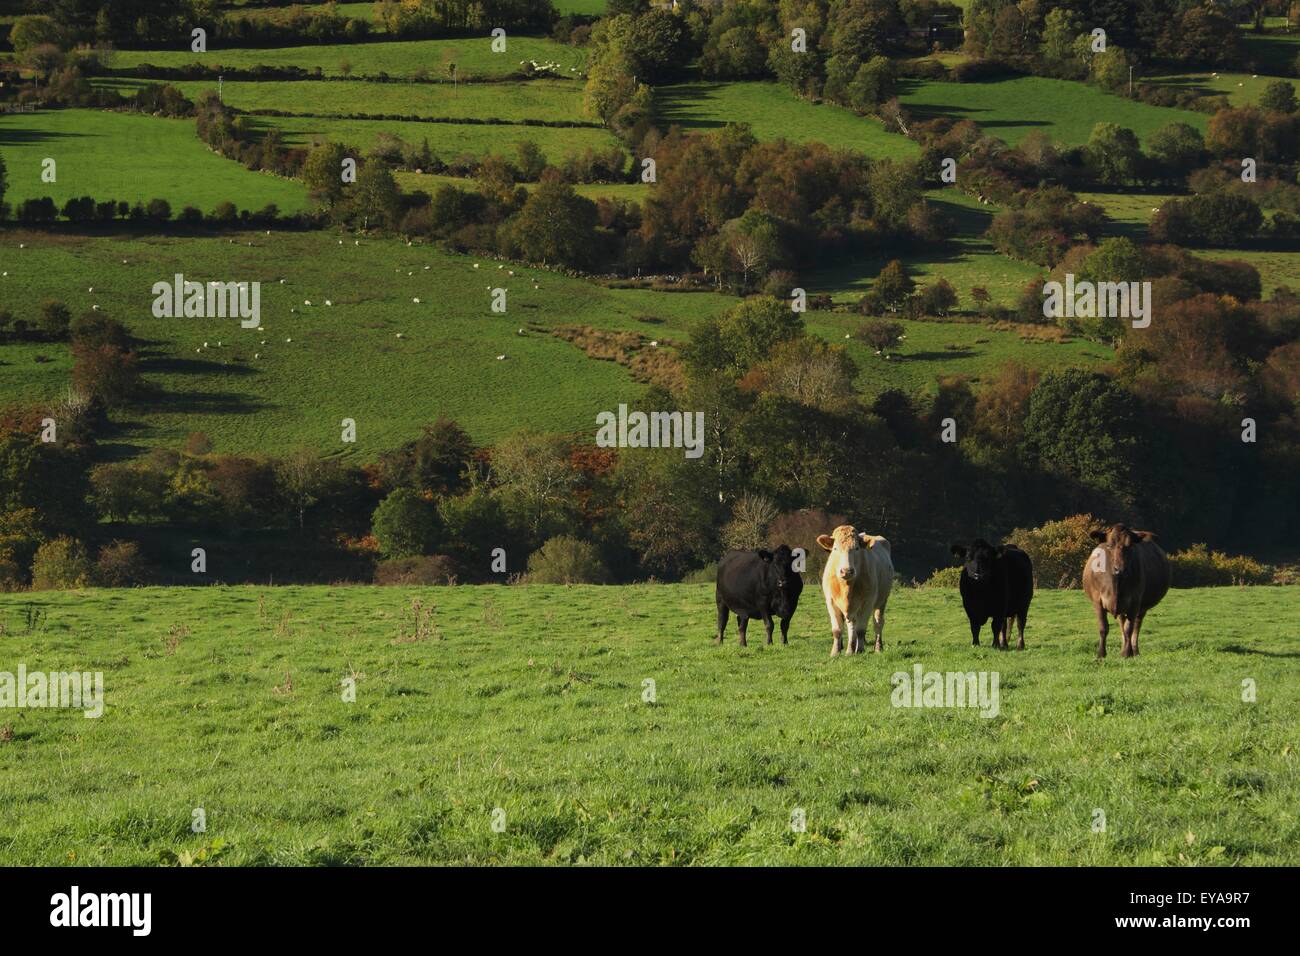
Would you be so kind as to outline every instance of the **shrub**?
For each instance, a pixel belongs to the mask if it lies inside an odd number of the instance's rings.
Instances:
[[[110,345],[94,347],[78,344],[73,347],[74,363],[72,373],[73,385],[77,390],[94,398],[102,399],[109,406],[120,405],[128,401],[140,391],[141,381],[136,353]]]
[[[940,278],[933,283],[923,288],[917,296],[918,304],[922,314],[943,317],[958,305],[958,297],[955,289],[946,279]]]
[[[1199,543],[1179,552],[1170,555],[1173,586],[1185,588],[1257,584],[1269,583],[1273,578],[1273,569],[1247,556],[1232,556],[1216,551],[1211,552],[1205,543]]]
[[[901,323],[882,319],[875,319],[863,323],[858,330],[857,336],[880,353],[885,354],[899,343],[905,331],[904,327]]]
[[[559,536],[550,539],[537,551],[530,556],[528,562],[528,582],[542,584],[601,584],[609,582],[609,575],[595,545],[572,536]]]
[[[425,554],[433,548],[439,528],[440,521],[433,503],[409,488],[398,488],[383,499],[376,508],[372,520],[372,529],[383,555],[390,558],[410,557]]]
[[[56,300],[47,300],[41,304],[37,325],[40,332],[52,339],[64,339],[68,334],[71,322],[71,314],[66,305]]]
[[[1091,515],[1083,514],[1049,522],[1035,529],[1015,529],[1006,540],[1027,552],[1033,562],[1037,586],[1041,588],[1079,588],[1084,565],[1095,546],[1090,532],[1103,528],[1102,523]]]
[[[82,588],[88,584],[92,575],[91,563],[81,542],[72,538],[63,536],[42,544],[37,550],[34,558],[32,587],[37,590]]]
[[[68,330],[70,339],[73,344],[96,348],[107,345],[126,350],[130,341],[129,332],[123,324],[99,312],[90,311],[84,314],[71,322]]]
[[[454,583],[457,575],[455,562],[447,555],[420,555],[381,561],[376,567],[374,575],[374,583],[381,585],[441,585]]]
[[[962,569],[960,566],[937,568],[933,573],[921,586],[927,588],[958,588]]]
[[[145,564],[138,545],[128,541],[114,541],[101,549],[97,557],[93,576],[96,584],[102,587],[126,587],[142,583],[145,577]]]

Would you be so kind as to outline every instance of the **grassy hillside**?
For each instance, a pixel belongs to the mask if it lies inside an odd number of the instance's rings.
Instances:
[[[1226,95],[1234,107],[1256,104],[1268,85],[1280,79],[1290,83],[1300,92],[1300,81],[1286,77],[1245,73],[1220,73],[1212,71],[1173,74],[1144,78],[1144,82],[1173,87],[1179,89],[1192,89],[1204,95]],[[1296,46],[1296,52],[1300,52],[1300,46]]]
[[[385,240],[339,241],[334,234],[241,233],[230,237],[156,238],[41,236],[19,232],[3,238],[3,294],[19,318],[34,318],[38,302],[55,294],[77,314],[98,305],[144,340],[142,371],[163,392],[156,401],[118,415],[125,423],[117,438],[119,453],[160,444],[176,447],[192,430],[207,431],[220,451],[264,451],[306,444],[370,458],[412,436],[421,424],[444,414],[456,419],[483,443],[524,425],[561,431],[593,431],[596,413],[637,397],[643,389],[619,366],[591,358],[545,331],[562,323],[635,330],[649,338],[681,343],[698,320],[734,304],[735,298],[712,294],[614,290],[547,272]],[[902,355],[887,363],[855,340],[845,343],[863,371],[858,384],[870,395],[886,387],[927,388],[939,375],[957,371],[979,376],[1015,357],[1034,365],[1086,364],[1104,359],[1109,350],[1087,343],[1023,345],[1014,332],[995,332],[976,324],[908,323],[909,339]],[[261,281],[262,329],[242,329],[236,320],[158,319],[151,315],[152,285],[179,270],[195,281]],[[14,349],[0,384],[0,403],[58,395],[67,387],[69,362],[65,344],[40,344]],[[860,324],[858,316],[818,313],[808,316],[809,329],[837,343]],[[508,314],[491,314],[489,285],[508,288]],[[357,445],[338,446],[339,420],[357,419]],[[54,360],[37,365],[37,354]]]
[[[916,118],[927,119],[944,116],[975,121],[988,133],[1016,145],[1032,130],[1040,130],[1064,145],[1080,145],[1086,143],[1096,122],[1108,122],[1133,129],[1141,140],[1168,122],[1181,121],[1205,131],[1207,115],[1184,110],[1157,107],[1101,91],[1097,87],[1070,81],[1028,76],[989,82],[966,83],[901,80],[899,99]]]
[[[584,49],[536,37],[508,37],[506,51],[493,53],[489,36],[469,38],[378,42],[275,48],[209,48],[208,53],[198,54],[185,50],[118,51],[112,55],[111,65],[116,69],[130,69],[143,62],[164,67],[188,66],[195,63],[245,69],[260,65],[301,67],[310,70],[319,66],[327,76],[346,75],[342,65],[346,63],[351,74],[409,76],[422,69],[435,78],[449,77],[449,64],[455,64],[459,78],[504,76],[521,68],[521,61],[558,62],[562,73],[583,71],[588,57]]]
[[[1173,591],[1149,618],[1139,659],[1095,661],[1092,614],[1080,592],[1040,592],[1032,609],[1025,653],[971,648],[957,592],[900,590],[890,603],[884,654],[829,660],[829,636],[814,588],[806,592],[787,645],[714,643],[712,587],[678,585],[611,588],[207,588],[0,595],[7,669],[102,671],[106,710],[94,721],[68,710],[2,711],[0,746],[0,857],[10,864],[155,864],[202,852],[217,865],[477,863],[978,865],[1297,864],[1300,860],[1296,745],[1300,714],[1291,671],[1300,594],[1293,587]],[[986,719],[975,709],[904,709],[891,706],[892,674],[926,671],[997,671],[998,714]],[[191,833],[192,811],[202,807],[207,832]],[[1247,677],[1257,683],[1257,703],[1240,700]],[[355,703],[341,700],[346,677],[356,679]],[[791,830],[794,810],[805,812],[806,832]]]
[[[919,148],[904,136],[886,132],[878,120],[856,115],[852,111],[830,104],[815,105],[797,97],[784,85],[773,82],[737,82],[733,83],[691,83],[657,88],[655,92],[658,114],[665,125],[678,125],[685,129],[712,129],[731,123],[749,123],[758,139],[782,138],[795,142],[820,141],[831,146],[858,150],[874,158],[913,158],[919,153]]]
[[[166,198],[177,214],[185,204],[207,211],[224,199],[254,210],[273,202],[284,212],[295,212],[307,206],[306,191],[299,182],[250,171],[213,153],[198,139],[193,121],[100,111],[74,109],[0,115],[0,151],[8,170],[7,202],[15,205],[24,199],[49,195],[60,204],[70,198],[89,194],[99,200],[141,200]],[[47,157],[56,160],[57,181],[51,184],[41,180],[42,161]]]

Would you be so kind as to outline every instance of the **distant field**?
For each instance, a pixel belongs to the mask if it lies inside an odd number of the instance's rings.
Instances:
[[[28,198],[50,195],[59,203],[78,196],[130,201],[166,198],[176,214],[188,203],[209,212],[218,202],[229,200],[241,208],[258,209],[271,202],[287,213],[306,207],[306,191],[298,182],[248,170],[210,151],[197,137],[193,120],[173,119],[92,110],[74,109],[0,115],[0,151],[8,168],[7,202],[14,204]],[[42,161],[47,157],[56,160],[57,182],[41,182]]]
[[[599,865],[1005,865],[1293,866],[1300,862],[1294,651],[1300,596],[1294,586],[1173,590],[1147,619],[1139,658],[1096,661],[1093,616],[1079,591],[1041,591],[1030,610],[1025,652],[972,648],[957,591],[898,588],[890,599],[882,653],[829,659],[829,634],[814,586],[806,588],[787,645],[737,647],[733,621],[726,646],[714,646],[711,584],[618,587],[195,587],[0,594],[6,662],[29,670],[102,672],[104,712],[95,720],[69,709],[8,710],[0,750],[0,856],[10,865],[173,865],[183,853],[216,865],[594,864]],[[916,669],[997,676],[997,707],[893,707],[896,675]],[[207,832],[190,831],[194,809],[203,808]],[[414,636],[420,607],[428,608],[424,639]],[[1255,703],[1241,700],[1246,679],[1259,688]],[[342,700],[346,677],[355,679],[355,701]],[[213,548],[208,569],[218,577],[222,554]]]
[[[210,48],[205,55],[186,50],[117,51],[110,62],[115,69],[128,69],[145,62],[159,67],[180,67],[197,63],[245,69],[260,65],[301,67],[310,70],[319,66],[327,76],[343,76],[342,64],[349,64],[351,74],[409,76],[422,69],[435,78],[448,78],[451,64],[455,64],[459,78],[504,76],[521,68],[521,61],[560,62],[562,73],[575,76],[586,68],[586,50],[535,37],[509,37],[505,53],[492,53],[490,37],[474,38],[375,42],[360,44],[315,45],[281,48]]]
[[[901,80],[899,100],[920,120],[943,116],[975,121],[988,133],[1016,146],[1031,130],[1040,130],[1062,145],[1085,144],[1097,122],[1111,122],[1134,130],[1141,140],[1168,122],[1181,121],[1205,131],[1208,116],[1190,111],[1157,107],[1104,92],[1087,84],[1039,77],[1018,77],[999,81],[979,83]]]
[[[561,79],[507,83],[450,85],[313,81],[275,82],[232,81],[222,84],[223,102],[243,110],[273,109],[296,115],[341,114],[384,114],[459,119],[496,119],[514,122],[525,119],[561,121],[585,121],[581,111],[582,85]],[[206,90],[216,90],[217,83],[206,81],[181,81],[172,83],[192,100]],[[143,81],[112,79],[96,81],[100,85],[116,88],[127,94]]]
[[[1241,36],[1246,48],[1248,56],[1255,59],[1259,70],[1282,76],[1294,76],[1296,72],[1296,58],[1300,53],[1300,33],[1283,34],[1279,33],[1259,34],[1249,30],[1243,30]],[[1285,20],[1273,20],[1272,25],[1285,25]]]
[[[113,437],[123,452],[155,445],[177,446],[191,430],[205,430],[223,452],[268,452],[304,444],[339,450],[339,420],[356,418],[359,442],[345,450],[369,460],[416,434],[420,425],[443,414],[459,420],[479,441],[489,442],[525,424],[554,431],[593,430],[596,412],[635,398],[643,389],[614,363],[597,361],[544,330],[563,323],[638,330],[653,338],[682,340],[696,321],[736,301],[708,293],[613,291],[554,273],[441,252],[395,240],[342,239],[331,233],[252,233],[206,238],[50,236],[11,230],[0,238],[0,258],[9,274],[0,280],[0,300],[20,318],[34,319],[37,302],[52,296],[65,300],[75,316],[97,304],[146,341],[141,369],[165,394],[156,404],[114,415],[125,427]],[[179,272],[197,280],[261,281],[262,329],[242,329],[236,320],[157,319],[151,315],[152,285]],[[66,345],[53,344],[4,354],[11,366],[0,368],[0,404],[61,394],[68,385]],[[489,286],[507,288],[509,313],[490,312]],[[644,313],[665,320],[656,326],[634,321]],[[35,365],[36,353],[47,353],[55,362]]]
[[[1011,305],[1029,280],[1043,271],[1032,264],[1003,256],[982,236],[997,209],[985,206],[955,188],[931,191],[927,197],[956,222],[958,235],[948,247],[936,247],[931,251],[899,254],[910,274],[920,285],[943,276],[957,289],[962,309],[971,309],[974,304],[970,296],[971,287],[985,287],[996,304]],[[867,261],[835,264],[811,273],[807,280],[811,291],[831,293],[837,301],[853,302],[868,290],[874,278],[891,256],[882,254]]]
[[[334,6],[338,14],[349,19],[370,21],[372,31],[383,31],[383,25],[375,16],[375,2],[335,2]],[[249,19],[259,19],[268,18],[281,12],[282,7],[267,7],[249,6],[245,7],[241,4],[235,4],[225,11],[229,15]]]
[[[605,16],[607,4],[605,0],[554,0],[555,7],[562,14],[578,14],[590,16]]]
[[[782,138],[795,142],[821,141],[831,146],[858,150],[874,158],[911,158],[919,154],[919,148],[904,136],[887,133],[878,120],[859,116],[846,109],[828,104],[814,105],[797,97],[785,86],[772,82],[747,82],[743,83],[695,83],[661,87],[655,90],[656,102],[662,121],[689,129],[713,129],[732,123],[749,123],[758,139]]]
[[[650,338],[682,342],[699,320],[735,304],[735,298],[712,294],[616,290],[542,271],[390,240],[339,240],[332,234],[239,233],[235,237],[168,239],[53,237],[17,232],[5,236],[0,253],[7,267],[2,296],[20,318],[34,318],[35,303],[55,294],[77,314],[97,304],[147,341],[142,370],[165,394],[157,403],[120,414],[125,426],[115,439],[123,453],[155,445],[176,446],[193,430],[207,431],[220,451],[253,453],[305,444],[338,449],[338,421],[349,416],[358,421],[359,441],[345,451],[368,459],[408,438],[425,422],[442,414],[458,419],[479,441],[489,442],[524,424],[557,431],[591,431],[596,412],[635,398],[643,389],[614,363],[596,361],[544,331],[561,323],[634,330]],[[812,312],[807,326],[832,342],[846,344],[863,371],[858,384],[869,395],[885,387],[928,388],[939,375],[959,370],[979,377],[1015,356],[1031,365],[1090,364],[1106,359],[1109,351],[1089,343],[1025,344],[1012,332],[995,333],[977,324],[908,323],[908,341],[899,356],[887,362],[845,336],[860,324],[860,316]],[[155,319],[150,313],[152,285],[179,270],[198,280],[262,281],[262,329],[242,330],[235,320]],[[0,402],[58,395],[68,386],[66,346],[52,345],[17,352],[0,380]],[[488,288],[508,288],[508,315],[490,313]],[[653,325],[636,320],[647,314],[661,320]],[[38,351],[56,360],[36,365]]]
[[[1278,80],[1289,82],[1300,94],[1300,81],[1285,76],[1257,75],[1246,73],[1226,73],[1196,72],[1144,77],[1143,81],[1157,85],[1194,90],[1204,95],[1226,95],[1233,106],[1243,106],[1256,104],[1267,86]]]
[[[321,141],[339,142],[363,150],[370,149],[380,133],[393,134],[418,145],[423,139],[428,139],[432,152],[445,162],[464,155],[477,156],[494,153],[515,157],[517,143],[524,140],[535,142],[551,162],[557,162],[586,148],[603,149],[618,145],[618,141],[603,129],[550,127],[526,125],[431,123],[378,120],[336,120],[311,117],[279,117],[259,116],[253,118],[258,128],[279,128],[290,145],[306,145]]]

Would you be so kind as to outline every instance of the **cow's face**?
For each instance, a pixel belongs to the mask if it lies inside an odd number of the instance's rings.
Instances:
[[[1127,570],[1132,566],[1132,548],[1140,541],[1153,541],[1156,535],[1145,531],[1135,531],[1122,524],[1114,524],[1110,528],[1092,532],[1091,537],[1100,544],[1091,557],[1092,567],[1095,574],[1107,575],[1117,580],[1122,579]]]
[[[983,539],[977,538],[968,546],[954,543],[951,547],[952,553],[963,561],[963,568],[971,580],[977,582],[990,579],[994,571],[994,567],[1000,551]]]
[[[817,540],[818,544],[830,554],[827,560],[827,572],[847,584],[852,582],[857,575],[861,559],[861,551],[870,546],[869,536],[864,533],[860,534],[851,526],[843,525],[838,527],[829,535],[820,535]]]
[[[796,572],[792,571],[793,554],[788,545],[781,544],[775,551],[760,550],[758,553],[761,559],[772,566],[774,584],[780,590],[785,590],[790,583],[792,577]]]

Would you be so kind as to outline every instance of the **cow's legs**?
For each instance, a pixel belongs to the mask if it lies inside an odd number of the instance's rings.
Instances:
[[[747,646],[747,627],[749,619],[747,615],[737,612],[737,623],[739,634],[739,644],[743,647]]]
[[[993,615],[991,621],[991,628],[993,636],[993,645],[995,649],[1007,649],[1005,631],[1006,623],[1006,619],[997,615]]]
[[[729,610],[726,604],[719,603],[717,610],[717,630],[716,643],[721,644],[723,641],[729,615]]]
[[[1108,614],[1105,608],[1099,602],[1095,607],[1096,614],[1098,619],[1099,637],[1099,642],[1097,656],[1100,659],[1106,657],[1106,643],[1109,627]]]
[[[860,639],[858,635],[858,624],[846,615],[845,628],[846,639],[845,644],[845,653],[850,655],[858,652],[858,643]]]
[[[1133,652],[1132,647],[1132,633],[1134,625],[1134,618],[1126,616],[1120,616],[1120,621],[1123,639],[1121,654],[1122,659],[1132,656]]]
[[[1145,618],[1145,612],[1136,617],[1134,621],[1131,644],[1131,651],[1133,656],[1139,655],[1139,633]]]
[[[874,636],[875,638],[874,651],[878,653],[883,650],[884,608],[876,608],[874,615]]]
[[[979,638],[980,629],[981,630],[985,621],[977,621],[974,619],[969,619],[969,622],[972,635],[972,646],[979,646],[980,643]]]
[[[839,655],[841,650],[841,638],[843,623],[843,619],[836,608],[828,604],[828,611],[830,618],[833,640],[831,652],[832,657]]]
[[[782,644],[788,644],[788,638],[789,618],[781,618],[780,625]]]
[[[766,633],[766,644],[772,645],[773,621],[770,614],[765,613],[762,618]]]
[[[1017,650],[1025,650],[1024,631],[1027,619],[1027,613],[1023,613],[1016,616],[1018,631],[1018,643]]]

